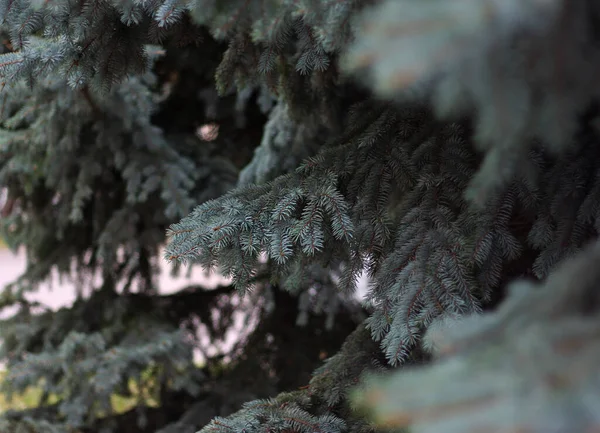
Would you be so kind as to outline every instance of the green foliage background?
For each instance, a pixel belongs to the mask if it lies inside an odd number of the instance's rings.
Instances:
[[[10,247],[26,246],[28,266],[23,277],[2,291],[0,306],[17,312],[1,324],[2,352],[10,367],[2,387],[7,394],[43,386],[42,403],[30,410],[6,412],[0,428],[55,432],[69,431],[191,433],[371,433],[384,426],[422,432],[588,432],[600,429],[599,362],[600,309],[597,236],[600,231],[600,165],[599,134],[600,6],[596,0],[143,0],[50,1],[0,0],[2,27],[0,137],[0,184],[9,192],[0,227]],[[212,290],[196,284],[164,296],[157,286],[158,262],[170,260],[176,273],[185,264],[223,273],[233,284]],[[27,298],[54,273],[75,279],[80,292],[74,306],[51,313]],[[149,366],[157,376],[151,383],[159,408],[142,400],[123,414],[113,413],[113,396],[131,396],[130,383],[144,384]],[[233,328],[241,316],[243,333],[231,351],[211,353],[202,368],[193,363],[193,349],[207,351]],[[362,306],[354,298],[361,274],[371,280]],[[220,125],[215,140],[203,139],[196,131],[207,123]]]

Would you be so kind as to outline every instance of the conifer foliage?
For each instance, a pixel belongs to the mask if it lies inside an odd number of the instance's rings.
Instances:
[[[2,326],[3,354],[9,361],[8,392],[43,380],[45,395],[36,411],[9,413],[0,428],[40,431],[128,431],[112,413],[111,397],[134,379],[141,387],[150,368],[162,410],[167,411],[169,392],[183,394],[181,407],[158,419],[140,401],[136,414],[136,431],[225,433],[236,432],[371,432],[383,426],[407,427],[416,432],[588,432],[600,429],[599,338],[600,311],[597,234],[600,229],[600,170],[598,89],[600,3],[595,0],[4,0],[0,2],[1,30],[6,34],[0,68],[3,85],[0,118],[0,182],[8,194],[1,226],[10,242],[27,247],[29,265],[25,276],[3,292],[2,306],[20,306],[18,312]],[[273,360],[273,340],[286,359],[281,327],[272,318],[291,318],[294,338],[314,332],[346,338],[322,364],[307,362],[313,376],[292,390],[266,386],[240,392],[256,367],[268,377],[285,374]],[[91,296],[60,313],[37,312],[25,295],[54,271],[78,276],[81,286],[101,277]],[[232,279],[232,286],[210,291],[195,286],[171,296],[157,296],[155,279],[158,260],[215,270]],[[216,377],[213,368],[197,369],[190,359],[198,326],[213,339],[222,338],[235,310],[245,318],[244,332]],[[200,119],[220,124],[218,144],[200,143],[195,135]],[[353,300],[362,274],[370,279],[362,311]],[[228,400],[227,409],[215,402],[215,395]],[[102,312],[86,322],[85,311]]]

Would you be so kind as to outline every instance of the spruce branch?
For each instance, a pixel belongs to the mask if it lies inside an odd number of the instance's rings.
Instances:
[[[385,378],[373,378],[365,393],[356,395],[357,401],[373,409],[378,423],[395,427],[410,426],[416,432],[432,432],[441,429],[453,432],[499,431],[521,431],[544,432],[551,428],[557,431],[588,431],[599,427],[597,399],[589,397],[597,394],[598,363],[600,350],[597,343],[600,332],[598,284],[600,276],[596,264],[600,256],[600,246],[594,242],[573,258],[560,265],[542,285],[522,281],[513,284],[508,297],[495,312],[472,316],[449,324],[437,336],[439,359],[430,366],[410,368]]]

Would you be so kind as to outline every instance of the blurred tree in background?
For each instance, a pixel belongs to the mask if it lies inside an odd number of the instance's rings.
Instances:
[[[409,428],[415,432],[590,432],[600,429],[600,302],[597,235],[600,224],[597,70],[600,65],[597,0],[5,0],[0,1],[3,40],[0,62],[0,181],[5,193],[0,228],[11,248],[26,247],[28,264],[23,276],[3,290],[0,302],[12,315],[1,323],[2,353],[9,369],[2,385],[8,397],[34,386],[41,388],[39,403],[32,409],[7,411],[0,420],[1,432],[312,433],[367,433],[383,428]],[[180,273],[182,264],[222,273],[232,284],[211,288],[195,284],[165,295],[158,285],[159,264],[165,259]],[[75,281],[79,297],[71,307],[49,312],[28,296],[55,274]],[[371,281],[363,303],[357,301],[356,288],[362,274]],[[115,411],[115,398],[136,397],[131,410]],[[198,351],[204,355],[201,366],[193,361]]]

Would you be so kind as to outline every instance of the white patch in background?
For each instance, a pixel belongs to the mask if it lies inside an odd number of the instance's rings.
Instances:
[[[214,273],[209,274],[199,267],[194,267],[188,277],[188,269],[182,269],[178,278],[170,275],[171,264],[161,259],[161,271],[157,279],[160,294],[171,294],[189,285],[196,284],[201,285],[209,289],[229,284],[231,280]],[[55,311],[63,307],[72,305],[77,296],[76,283],[66,278],[60,279],[55,275],[49,283],[42,284],[38,290],[27,295],[27,299],[38,302]],[[16,254],[5,248],[0,248],[0,293],[6,285],[14,281],[26,270],[26,257],[24,249],[20,249]],[[247,336],[249,323],[244,320],[243,316],[239,314],[239,317],[235,317],[232,332],[228,333],[224,341],[215,342],[215,347],[206,354],[211,356],[215,351],[225,353],[234,345],[240,335],[236,330],[237,329]],[[369,279],[364,271],[358,281],[356,295],[357,299],[363,301],[367,292]],[[16,310],[7,308],[0,315],[0,319],[8,317]],[[201,362],[204,357],[198,350],[195,354],[196,361]],[[205,344],[207,343],[207,336],[199,335],[201,341]],[[251,326],[256,326],[258,318],[253,318]],[[90,293],[84,293],[85,298]],[[0,362],[0,369],[4,364]],[[202,326],[199,327],[201,333]]]

